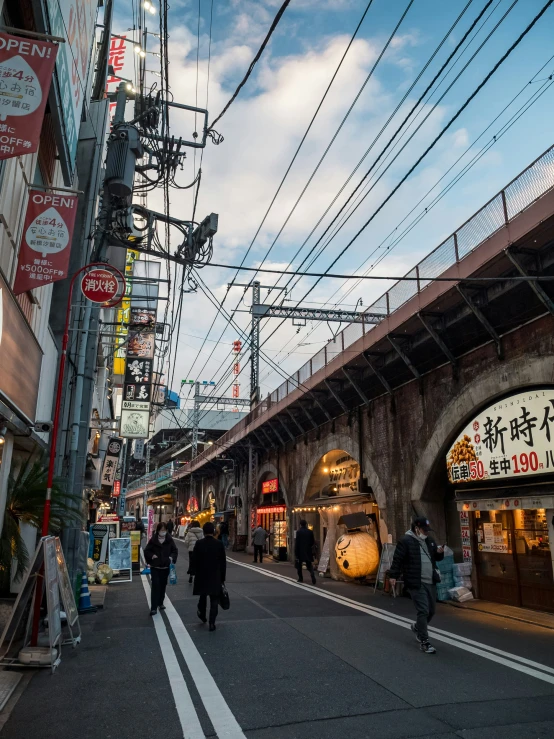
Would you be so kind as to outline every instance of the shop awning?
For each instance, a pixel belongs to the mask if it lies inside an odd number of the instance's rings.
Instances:
[[[170,505],[174,503],[174,497],[170,494],[164,494],[166,495],[161,495],[147,499],[147,505],[168,504]]]
[[[458,511],[475,511],[498,510],[518,510],[543,509],[554,508],[554,495],[545,495],[543,496],[523,496],[508,498],[494,498],[457,501],[457,507]]]
[[[341,505],[364,504],[374,504],[375,502],[371,495],[358,494],[339,496],[315,498],[304,505],[293,508],[293,512],[303,512],[312,510],[340,508]]]

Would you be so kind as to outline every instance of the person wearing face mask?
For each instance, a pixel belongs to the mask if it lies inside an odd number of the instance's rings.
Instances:
[[[398,578],[403,575],[404,584],[410,595],[416,609],[417,619],[411,628],[419,642],[421,651],[433,655],[437,650],[429,643],[428,632],[428,624],[435,614],[436,600],[436,583],[440,581],[440,576],[436,567],[436,563],[444,558],[444,547],[438,547],[435,541],[429,536],[430,522],[424,517],[415,517],[410,528],[406,533],[397,543],[392,564],[389,571],[390,584],[394,586]]]
[[[145,561],[150,565],[151,573],[151,616],[156,615],[158,609],[165,610],[164,601],[169,574],[170,564],[176,562],[178,554],[177,548],[172,536],[168,533],[166,524],[161,522],[156,526],[156,531],[151,538],[144,550]]]

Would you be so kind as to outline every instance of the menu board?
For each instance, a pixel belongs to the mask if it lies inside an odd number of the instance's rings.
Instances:
[[[130,570],[131,568],[132,548],[130,536],[126,538],[112,539],[109,540],[109,566],[115,570]]]
[[[330,549],[329,536],[327,533],[324,543],[318,564],[318,572],[322,573],[326,572],[329,566],[330,554]]]
[[[55,541],[56,555],[58,568],[59,586],[67,619],[70,626],[74,625],[78,618],[78,613],[72,588],[61,544],[60,539],[56,537]]]
[[[56,540],[52,537],[44,539],[45,580],[47,600],[48,616],[49,621],[48,626],[49,639],[51,648],[55,647],[61,637],[61,624],[58,568],[56,546]]]

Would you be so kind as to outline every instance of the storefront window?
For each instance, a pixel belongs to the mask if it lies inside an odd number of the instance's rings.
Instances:
[[[513,532],[511,528],[511,511],[482,511],[476,519],[476,533],[479,556],[479,573],[481,577],[490,578],[497,578],[503,580],[515,580],[517,576],[513,552]]]
[[[553,575],[551,554],[549,544],[548,528],[545,509],[514,511],[514,529],[516,550],[520,577],[522,584],[547,585],[552,586]]]

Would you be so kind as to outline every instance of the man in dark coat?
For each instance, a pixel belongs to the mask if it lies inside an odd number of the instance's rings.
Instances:
[[[171,518],[167,523],[167,530],[170,535],[173,533],[174,525],[173,521]]]
[[[150,565],[151,573],[151,616],[156,615],[158,608],[165,611],[164,601],[170,566],[176,562],[178,554],[178,550],[172,537],[167,531],[167,527],[164,522],[160,522],[157,526],[156,531],[151,538],[144,550],[145,561]]]
[[[214,537],[215,528],[213,523],[208,522],[203,525],[204,538],[197,542],[194,549],[195,576],[193,594],[199,596],[197,615],[204,624],[207,620],[206,615],[207,597],[210,596],[209,627],[210,632],[216,630],[215,622],[218,611],[218,604],[221,591],[226,575],[226,552],[222,541]]]
[[[441,581],[436,568],[436,562],[442,560],[444,556],[443,547],[438,547],[435,541],[428,535],[430,530],[430,522],[424,517],[418,517],[413,520],[410,530],[398,541],[389,573],[391,586],[395,586],[398,577],[403,574],[404,584],[411,597],[417,612],[417,619],[411,628],[420,643],[421,651],[431,655],[437,651],[430,643],[428,637],[428,624],[435,614],[436,600],[436,583]]]
[[[316,579],[313,568],[313,552],[315,541],[313,531],[308,528],[306,520],[301,520],[299,529],[297,530],[295,540],[295,557],[298,576],[298,582],[303,582],[302,566],[304,562],[307,569],[311,576],[312,584],[316,585]]]

